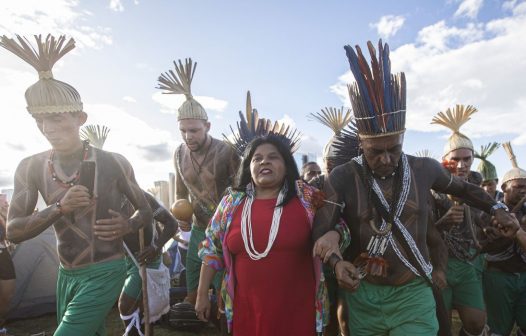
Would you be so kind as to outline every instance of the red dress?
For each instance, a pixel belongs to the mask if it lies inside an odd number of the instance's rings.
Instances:
[[[240,204],[235,213],[226,239],[226,244],[233,257],[235,276],[235,287],[233,307],[233,336],[306,336],[315,335],[315,279],[312,255],[311,230],[306,211],[296,196],[284,207],[277,236],[267,257],[256,261],[251,259],[246,252],[241,235],[241,215],[244,201]],[[263,252],[267,246],[274,207],[277,199],[256,200],[252,204],[252,225],[254,245],[258,252]]]

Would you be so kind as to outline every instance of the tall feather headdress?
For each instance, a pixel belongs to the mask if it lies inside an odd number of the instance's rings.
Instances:
[[[161,74],[158,79],[158,89],[165,90],[164,94],[185,94],[186,100],[178,109],[177,117],[178,121],[185,119],[193,119],[208,120],[207,113],[200,103],[193,98],[191,91],[191,85],[197,64],[193,62],[191,58],[188,58],[183,65],[182,60],[174,61],[175,72],[171,70]]]
[[[438,124],[444,126],[453,132],[449,138],[444,148],[444,152],[443,156],[445,156],[452,151],[463,148],[469,149],[474,151],[473,145],[470,139],[465,135],[460,132],[460,128],[468,121],[470,120],[472,115],[477,112],[477,109],[471,105],[464,106],[464,105],[457,104],[454,109],[449,108],[444,112],[439,112],[432,120],[431,124]]]
[[[494,151],[500,147],[500,143],[494,142],[481,147],[480,152],[475,151],[475,155],[474,156],[480,160],[480,162],[477,168],[478,172],[482,175],[483,182],[494,180],[498,180],[498,176],[496,171],[496,167],[487,159]]]
[[[513,168],[504,174],[503,180],[501,184],[501,189],[505,189],[503,187],[507,182],[518,179],[526,179],[526,170],[519,168],[513,149],[510,142],[506,142],[502,144],[502,145],[509,158]]]
[[[3,35],[0,40],[0,46],[8,50],[32,66],[38,72],[39,80],[28,88],[25,93],[27,105],[27,110],[33,115],[54,113],[75,112],[83,112],[83,106],[80,95],[74,87],[64,82],[54,79],[52,69],[56,62],[73,49],[75,48],[75,41],[71,38],[66,41],[66,37],[62,35],[56,38],[50,34],[43,40],[41,35],[35,35],[36,49],[26,38],[16,34],[16,40]]]
[[[344,47],[355,82],[347,86],[355,118],[357,131],[361,138],[379,137],[403,133],[405,129],[406,103],[406,87],[405,74],[402,72],[395,75],[391,74],[391,65],[389,55],[389,46],[380,39],[378,45],[378,59],[373,45],[369,40],[367,44],[371,60],[370,67],[359,46],[355,46],[356,52],[349,44]]]
[[[323,154],[324,159],[331,158],[335,156],[334,149],[333,145],[336,138],[351,120],[351,110],[347,108],[344,114],[344,108],[325,107],[319,112],[309,114],[309,117],[316,120],[322,124],[330,128],[335,134],[332,136],[324,147]]]
[[[226,141],[232,145],[240,156],[244,155],[245,150],[250,142],[255,138],[269,135],[273,135],[277,137],[291,149],[291,152],[295,152],[299,147],[301,135],[298,131],[283,123],[276,121],[273,124],[271,120],[259,117],[258,111],[252,107],[251,96],[250,91],[247,92],[245,115],[239,110],[240,121],[237,124],[237,132],[230,126],[232,133],[230,137],[224,134],[223,135]]]

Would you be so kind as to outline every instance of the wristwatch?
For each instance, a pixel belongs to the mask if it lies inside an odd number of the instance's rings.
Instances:
[[[503,203],[501,202],[499,202],[497,203],[491,207],[490,213],[493,217],[495,214],[495,213],[498,209],[502,209],[506,211],[507,212],[509,212],[509,208]]]

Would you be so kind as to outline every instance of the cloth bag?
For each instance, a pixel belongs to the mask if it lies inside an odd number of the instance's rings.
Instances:
[[[160,319],[162,315],[168,313],[170,309],[170,275],[169,270],[162,261],[157,269],[146,267],[148,300],[150,323],[152,323]],[[125,244],[123,244],[128,254],[135,264],[140,271],[140,266],[134,256]]]

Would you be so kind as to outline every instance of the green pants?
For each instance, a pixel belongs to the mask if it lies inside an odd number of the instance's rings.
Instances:
[[[486,270],[483,275],[484,291],[485,297],[487,301],[487,308],[488,324],[492,332],[502,335],[509,335],[513,328],[514,322],[521,330],[526,330],[526,272],[518,273],[511,273],[501,272],[497,270]]]
[[[451,311],[454,306],[460,306],[478,309],[484,311],[485,307],[482,285],[482,270],[479,257],[473,260],[471,264],[452,257],[448,258],[446,277],[448,286],[441,291],[446,308]]]
[[[85,336],[100,335],[105,335],[105,319],[118,297],[124,283],[126,272],[124,259],[119,259],[90,265],[79,269],[67,270],[60,265],[57,284],[57,321],[59,325],[55,332],[54,336],[64,336],[81,335]]]
[[[122,291],[128,296],[136,300],[136,301],[140,299],[142,292],[142,280],[140,274],[139,269],[130,257],[126,255],[125,259],[126,265],[126,279]],[[161,261],[161,255],[156,260],[147,264],[147,268],[154,269],[158,269],[160,265]]]
[[[198,256],[198,252],[200,243],[206,238],[205,229],[200,228],[194,225],[192,227],[190,240],[189,242],[186,263],[185,267],[186,269],[186,278],[187,292],[191,293],[197,291],[199,280],[202,261]],[[219,289],[221,286],[223,272],[218,272],[214,278],[213,282],[214,288]]]
[[[424,280],[419,278],[401,286],[391,286],[370,284],[366,281],[361,281],[359,289],[354,293],[346,292],[346,298],[349,308],[349,327],[351,335],[369,336],[423,336],[436,335],[438,331],[438,323],[436,317],[435,302],[431,288]]]

